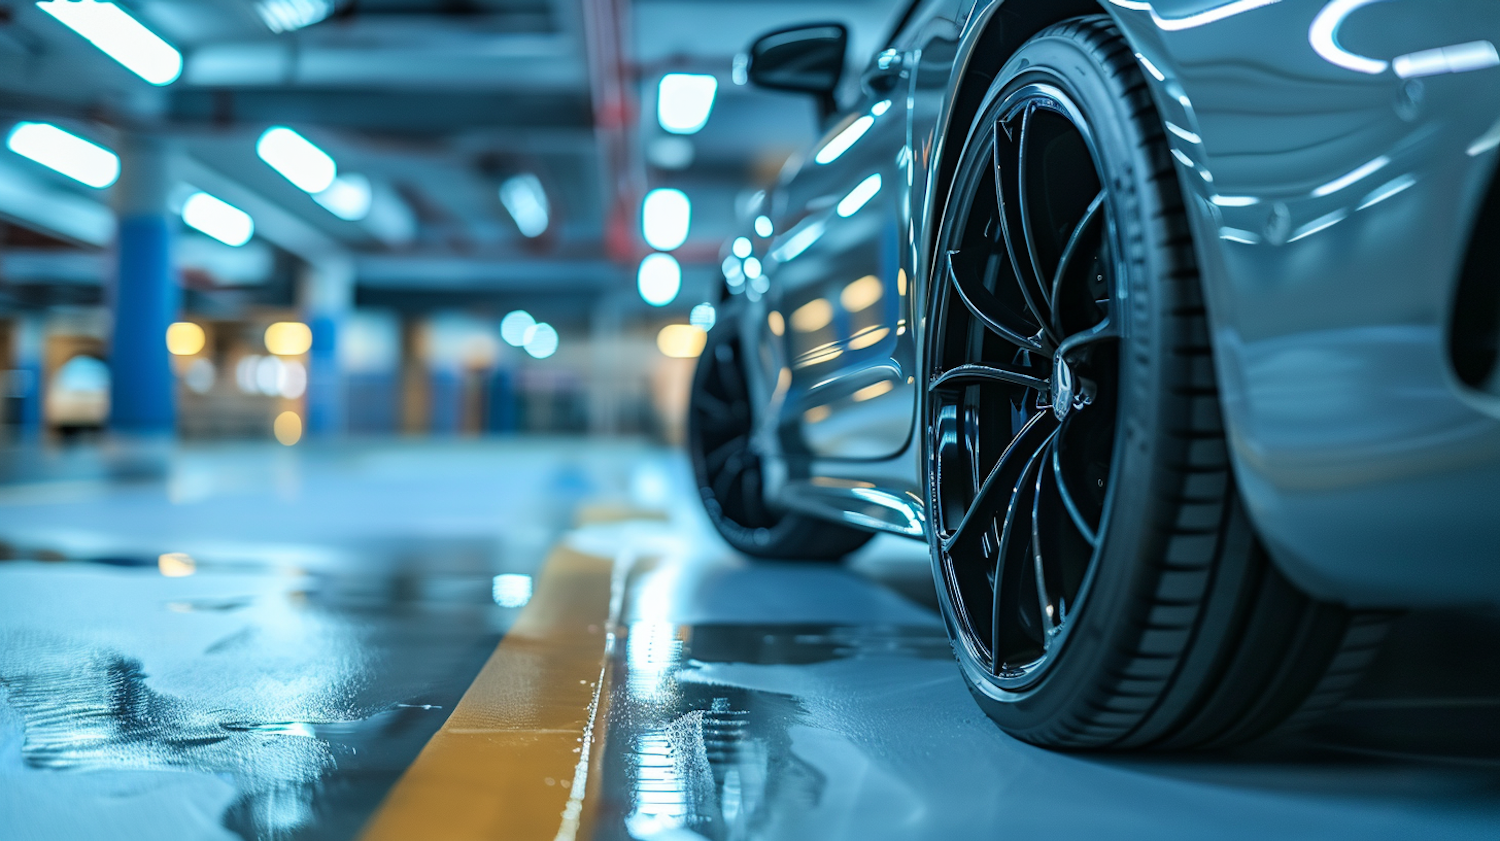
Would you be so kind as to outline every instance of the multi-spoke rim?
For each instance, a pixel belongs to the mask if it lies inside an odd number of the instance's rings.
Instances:
[[[1092,134],[1078,107],[1056,86],[1028,83],[990,108],[964,151],[939,239],[939,261],[926,357],[929,488],[939,569],[967,653],[1003,688],[1020,689],[1035,681],[1054,660],[1075,621],[1093,576],[1114,491],[1110,478],[1115,448],[1119,370],[1118,249],[1107,190],[1098,173]]]
[[[762,461],[753,445],[753,417],[750,403],[751,397],[741,358],[741,344],[738,336],[729,336],[718,341],[711,340],[701,364],[709,368],[698,373],[699,385],[694,391],[690,409],[690,434],[696,437],[694,452],[701,454],[698,475],[705,504],[730,524],[747,530],[770,529],[781,519],[764,504]]]

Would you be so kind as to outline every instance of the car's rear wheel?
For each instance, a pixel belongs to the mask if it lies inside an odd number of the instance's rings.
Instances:
[[[931,540],[939,596],[964,674],[980,705],[1008,732],[1039,745],[1097,748],[1210,746],[1250,739],[1336,698],[1375,650],[1380,622],[1301,595],[1265,558],[1236,499],[1220,412],[1203,299],[1183,199],[1161,123],[1127,43],[1107,17],[1080,18],[1047,29],[1021,47],[996,78],[964,145],[942,219],[926,339],[924,407]]]
[[[694,376],[689,402],[687,444],[704,509],[718,532],[732,547],[744,553],[760,557],[789,560],[836,560],[854,551],[871,539],[871,533],[786,511],[766,498],[765,465],[754,441],[754,419],[744,343],[737,331],[739,320],[731,311],[711,330]]]

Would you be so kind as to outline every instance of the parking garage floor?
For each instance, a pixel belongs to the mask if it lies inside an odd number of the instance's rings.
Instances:
[[[1111,757],[1044,752],[1003,736],[974,707],[951,660],[920,544],[882,537],[842,566],[763,563],[736,557],[711,534],[691,499],[685,466],[674,453],[641,445],[558,440],[375,444],[287,449],[240,444],[167,450],[133,447],[15,450],[0,467],[0,838],[20,839],[771,839],[1019,837],[1080,838],[1500,838],[1500,637],[1490,616],[1413,615],[1402,620],[1371,676],[1346,706],[1301,739],[1219,755]]]

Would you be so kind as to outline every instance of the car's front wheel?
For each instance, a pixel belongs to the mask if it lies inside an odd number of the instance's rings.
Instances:
[[[1203,298],[1184,203],[1163,129],[1129,45],[1107,17],[1079,18],[1045,30],[1022,46],[996,77],[962,151],[941,222],[926,342],[924,406],[931,542],[940,600],[966,680],[985,711],[1010,733],[1034,743],[1063,747],[1196,747],[1236,742],[1265,733],[1303,711],[1326,705],[1350,684],[1379,641],[1380,622],[1303,596],[1269,563],[1237,501],[1222,424]]]

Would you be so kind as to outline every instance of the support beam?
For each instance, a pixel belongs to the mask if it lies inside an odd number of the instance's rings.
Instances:
[[[20,439],[25,442],[35,441],[41,434],[43,417],[42,402],[45,387],[43,382],[45,327],[43,317],[38,312],[26,312],[17,317],[12,335],[13,346],[12,351],[15,371],[12,375],[11,396],[18,401],[17,423]]]
[[[308,432],[316,436],[337,436],[347,429],[345,405],[345,384],[340,362],[338,345],[353,302],[355,271],[353,261],[347,258],[334,258],[304,266],[301,279],[302,309],[314,335],[309,360],[309,379],[306,403]]]
[[[170,151],[162,139],[139,135],[129,137],[122,152],[122,173],[115,192],[118,200],[117,273],[110,298],[112,325],[110,358],[111,380],[110,426],[118,432],[153,437],[172,434],[175,427],[175,381],[166,344],[166,330],[179,313],[180,299],[173,258],[176,221],[168,216],[168,195],[172,184]]]

